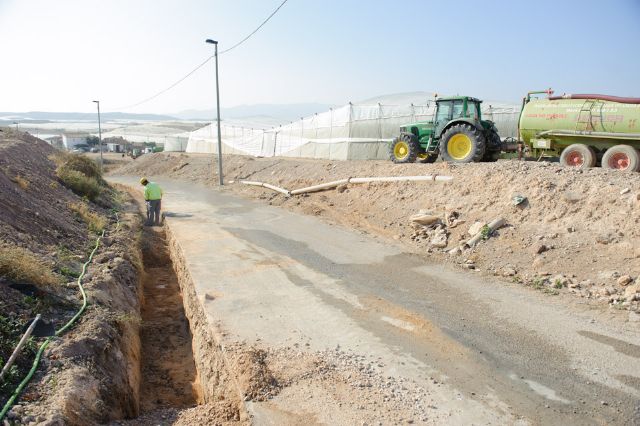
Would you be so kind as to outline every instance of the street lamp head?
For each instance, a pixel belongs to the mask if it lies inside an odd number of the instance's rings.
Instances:
[[[101,102],[98,100],[93,100],[92,102],[97,103]]]
[[[218,42],[214,40],[210,39],[208,39],[207,38],[206,43],[211,44],[218,44]]]

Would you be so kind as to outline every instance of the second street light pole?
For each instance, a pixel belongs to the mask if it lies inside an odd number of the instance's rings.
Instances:
[[[100,160],[100,170],[104,169],[103,168],[103,150],[102,146],[101,129],[100,107],[100,103],[99,100],[94,100],[93,102],[97,104],[98,117],[99,133],[99,140]]]
[[[216,90],[217,112],[217,119],[218,157],[218,166],[219,184],[220,186],[224,185],[223,180],[222,157],[221,127],[220,120],[220,104],[219,89],[218,66],[218,42],[211,39],[207,39],[205,43],[214,44],[215,48],[215,60],[216,82]]]

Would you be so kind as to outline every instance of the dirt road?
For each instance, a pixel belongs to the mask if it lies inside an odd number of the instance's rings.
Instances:
[[[266,351],[262,361],[278,382],[280,389],[268,398],[246,398],[245,407],[258,424],[296,423],[308,418],[310,423],[405,422],[440,424],[640,424],[640,334],[636,324],[615,322],[586,307],[570,306],[532,291],[429,263],[422,257],[407,253],[391,240],[376,238],[309,217],[243,199],[225,192],[159,179],[167,192],[163,207],[167,215],[167,228],[173,243],[179,249],[199,305],[207,318],[197,326],[211,328],[220,345],[231,353],[236,344]],[[307,356],[326,360],[342,380],[328,380],[326,372],[311,367],[304,371]],[[113,181],[135,185],[135,178],[114,176]]]

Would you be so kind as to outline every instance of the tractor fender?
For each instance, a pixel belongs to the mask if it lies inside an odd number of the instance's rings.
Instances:
[[[460,124],[468,124],[477,129],[484,131],[484,129],[481,125],[479,126],[478,127],[478,122],[474,120],[466,118],[460,118],[451,121],[443,128],[439,136],[441,137],[449,128],[455,125]]]

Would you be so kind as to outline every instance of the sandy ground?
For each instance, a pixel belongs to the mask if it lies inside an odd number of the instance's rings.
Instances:
[[[455,264],[481,275],[493,275],[552,295],[569,294],[615,311],[639,311],[640,287],[636,280],[640,272],[640,173],[620,173],[600,169],[576,170],[562,168],[555,163],[506,161],[463,165],[450,165],[445,163],[397,165],[383,161],[340,161],[224,156],[224,170],[227,190],[295,211],[315,216],[369,233],[400,241],[413,251],[440,263]],[[211,162],[215,157],[201,154],[162,153],[144,156],[117,170],[117,174],[164,176],[213,185],[217,183],[216,168]],[[455,179],[449,183],[380,183],[342,186],[336,189],[306,195],[289,197],[263,188],[240,185],[239,180],[261,181],[292,189],[348,177],[419,175],[426,174],[450,175]],[[477,221],[481,226],[499,217],[506,219],[506,225],[473,249],[450,255],[451,251],[470,238],[469,230]],[[430,227],[415,226],[409,218],[419,212],[435,215],[439,221]],[[520,205],[513,205],[516,195],[526,198]]]

